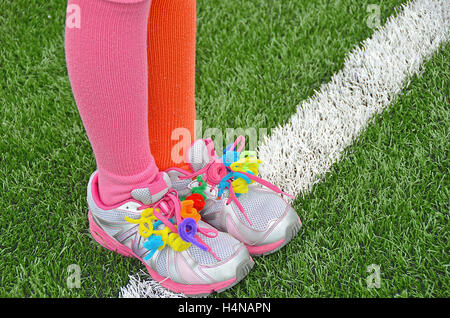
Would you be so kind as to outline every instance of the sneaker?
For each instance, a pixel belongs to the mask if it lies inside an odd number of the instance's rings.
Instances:
[[[258,165],[262,162],[249,152],[241,152],[246,140],[241,135],[234,143],[226,148],[223,157],[219,158],[216,154],[212,139],[200,139],[193,143],[187,154],[187,160],[192,171],[176,168],[165,170],[172,181],[172,187],[178,192],[180,196],[195,200],[200,193],[205,201],[204,207],[201,211],[202,219],[217,229],[228,233],[246,245],[251,255],[265,255],[275,252],[287,244],[297,233],[302,225],[300,219],[295,211],[282,196],[294,197],[282,192],[279,188],[257,176]],[[236,151],[235,149],[240,142],[240,148]]]
[[[106,206],[101,202],[98,192],[98,176],[95,172],[91,177],[88,185],[87,194],[89,209],[88,219],[91,233],[94,239],[101,245],[124,256],[137,258],[144,264],[152,278],[157,281],[164,287],[176,293],[182,293],[189,296],[205,296],[213,292],[220,292],[231,287],[236,284],[248,274],[254,263],[244,245],[228,234],[218,231],[203,221],[194,219],[194,210],[184,211],[186,217],[181,216],[182,207],[186,210],[192,201],[187,201],[188,205],[180,203],[176,191],[171,188],[171,181],[167,174],[160,172],[155,181],[148,185],[134,189],[131,193],[132,199],[125,201],[113,206]]]

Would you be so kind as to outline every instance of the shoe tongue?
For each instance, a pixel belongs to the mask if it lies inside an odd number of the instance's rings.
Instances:
[[[200,139],[195,141],[191,147],[188,152],[188,160],[190,164],[191,168],[194,172],[199,170],[205,166],[211,161],[211,157],[215,155],[214,147],[212,141],[207,139]]]
[[[160,172],[151,183],[145,186],[136,188],[131,191],[131,195],[134,199],[139,201],[146,205],[155,203],[161,199],[168,191],[172,186],[171,180],[168,175],[164,172]]]

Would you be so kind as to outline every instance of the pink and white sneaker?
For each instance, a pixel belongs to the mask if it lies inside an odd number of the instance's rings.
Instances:
[[[106,206],[101,202],[98,192],[98,176],[95,172],[90,179],[87,190],[87,197],[89,208],[89,213],[88,217],[92,236],[101,245],[124,256],[137,258],[144,264],[152,278],[159,282],[162,286],[174,292],[192,296],[205,296],[215,291],[220,292],[235,285],[247,275],[254,264],[245,246],[240,242],[226,233],[220,232],[201,220],[196,220],[191,217],[181,216],[182,205],[179,200],[176,191],[171,188],[170,178],[164,173],[160,173],[154,182],[148,185],[135,189],[131,193],[132,199],[125,201],[113,206]]]
[[[180,196],[188,199],[197,200],[200,206],[202,219],[217,229],[228,233],[246,245],[251,255],[265,255],[275,252],[287,244],[297,233],[301,226],[301,221],[294,209],[283,199],[282,195],[291,196],[283,192],[274,185],[258,177],[258,166],[261,162],[252,153],[247,151],[240,153],[245,144],[245,138],[240,136],[233,144],[227,147],[222,157],[217,157],[212,139],[200,139],[193,143],[187,154],[187,161],[193,171],[188,171],[178,168],[171,168],[166,171],[172,181],[173,188],[177,190]],[[240,141],[240,149],[236,149]],[[203,207],[201,201],[205,201]]]

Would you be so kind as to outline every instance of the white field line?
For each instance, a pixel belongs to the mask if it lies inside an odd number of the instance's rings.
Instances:
[[[450,0],[420,0],[407,3],[398,15],[389,19],[384,26],[376,31],[371,38],[364,41],[360,47],[354,50],[346,57],[344,68],[334,75],[329,83],[322,85],[319,91],[313,96],[299,105],[296,112],[287,123],[272,130],[259,146],[258,155],[263,162],[260,173],[263,178],[275,184],[285,191],[296,196],[308,193],[313,185],[319,181],[340,158],[345,148],[351,144],[367,126],[375,114],[382,112],[407,84],[408,78],[419,72],[422,64],[449,36],[449,14]]]
[[[398,15],[389,19],[383,27],[374,32],[372,37],[364,41],[360,47],[352,51],[347,57],[343,69],[334,75],[330,82],[322,86],[316,94],[298,106],[297,111],[287,123],[272,130],[270,136],[266,137],[259,147],[259,156],[264,162],[260,169],[262,177],[275,184],[291,194],[300,195],[307,193],[311,188],[339,159],[344,149],[352,143],[368,125],[375,114],[382,112],[407,84],[407,79],[420,71],[420,65],[444,42],[449,39],[449,0],[418,0],[407,3]],[[119,297],[182,297],[163,288],[142,270],[139,274],[131,275],[129,284],[121,288]]]

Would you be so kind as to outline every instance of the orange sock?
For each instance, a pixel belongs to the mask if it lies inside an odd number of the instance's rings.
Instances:
[[[149,76],[149,116],[148,114],[150,147],[156,163],[160,170],[164,170],[170,167],[185,167],[184,157],[186,148],[190,146],[194,138],[195,102],[195,55],[196,33],[196,0],[153,0],[151,5],[149,18],[147,39]],[[185,132],[189,131],[191,139],[179,135],[183,130],[178,130],[173,134],[175,128],[183,128]]]

